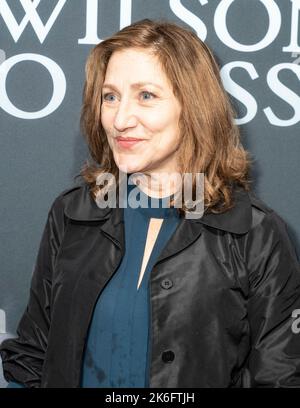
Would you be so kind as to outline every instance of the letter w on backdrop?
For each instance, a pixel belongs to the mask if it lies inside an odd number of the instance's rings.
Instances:
[[[4,21],[15,42],[17,42],[28,24],[30,22],[40,42],[43,43],[52,27],[65,4],[67,0],[58,0],[55,7],[46,24],[43,23],[37,11],[37,7],[39,6],[41,0],[19,0],[25,12],[24,16],[20,23],[18,23],[14,16],[13,12],[8,4],[7,0],[0,0],[0,15],[2,15]]]

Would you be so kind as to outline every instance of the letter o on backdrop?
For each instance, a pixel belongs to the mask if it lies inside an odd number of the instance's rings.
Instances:
[[[18,118],[25,119],[39,119],[49,115],[57,109],[63,101],[66,91],[66,79],[63,71],[54,61],[47,57],[38,54],[28,53],[19,54],[9,58],[0,65],[0,107],[8,113]],[[7,76],[11,68],[22,61],[34,61],[44,66],[50,73],[53,83],[53,94],[50,101],[47,106],[40,110],[35,112],[27,112],[15,107],[7,95],[6,86],[6,82]]]
[[[259,0],[265,7],[268,13],[269,19],[269,25],[267,33],[263,39],[257,43],[252,45],[245,45],[238,42],[233,39],[228,30],[226,23],[226,19],[228,10],[232,4],[236,0],[222,0],[220,4],[217,7],[215,14],[214,21],[214,25],[216,33],[219,38],[224,44],[233,49],[242,52],[253,52],[258,51],[265,48],[273,42],[277,36],[280,30],[281,26],[281,15],[280,10],[277,4],[272,0]]]

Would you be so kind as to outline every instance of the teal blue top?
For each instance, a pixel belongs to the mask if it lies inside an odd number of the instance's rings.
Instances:
[[[147,205],[147,208],[127,206],[124,210],[125,244],[125,254],[119,267],[101,293],[96,303],[89,329],[82,364],[81,387],[93,387],[98,388],[109,387],[149,387],[149,361],[151,349],[151,319],[149,281],[151,271],[159,255],[175,230],[179,222],[179,217],[176,208],[164,208],[169,199],[150,198],[138,188],[137,200]],[[140,285],[137,289],[149,224],[151,218],[163,218],[162,224],[150,256]],[[136,186],[128,184],[128,191],[127,200],[131,197],[130,194]],[[10,383],[8,387],[23,387],[18,383]],[[101,273],[101,265],[99,265],[99,273]]]
[[[125,254],[119,267],[102,292],[98,299],[90,326],[83,362],[82,377],[82,387],[94,387],[98,388],[107,387],[149,387],[148,365],[151,341],[150,334],[150,316],[149,277],[152,269],[159,255],[176,228],[179,220],[176,208],[162,208],[168,199],[151,199],[140,190],[136,199],[148,204],[149,208],[124,208],[125,244]],[[151,218],[162,218],[163,222],[153,248],[140,285],[137,289],[149,224]],[[128,185],[129,194],[136,186]],[[150,203],[158,208],[150,208]]]

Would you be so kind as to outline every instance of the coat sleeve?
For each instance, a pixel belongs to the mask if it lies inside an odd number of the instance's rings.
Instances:
[[[249,275],[250,294],[248,301],[248,318],[250,326],[251,344],[247,367],[243,374],[243,387],[277,387],[281,388],[300,387],[300,331],[297,325],[300,314],[300,266],[295,251],[288,234],[286,225],[282,219],[273,211],[266,213],[257,210],[254,215],[254,221],[255,225],[247,238],[246,252]]]
[[[16,382],[26,387],[39,387],[41,379],[43,364],[47,347],[47,341],[51,318],[51,312],[50,308],[51,300],[51,283],[56,257],[63,235],[65,227],[65,219],[61,199],[61,195],[55,200],[50,209],[44,229],[34,267],[30,288],[29,298],[26,309],[22,316],[17,328],[17,337],[3,341],[0,348],[0,354],[2,359],[4,379],[9,382]]]

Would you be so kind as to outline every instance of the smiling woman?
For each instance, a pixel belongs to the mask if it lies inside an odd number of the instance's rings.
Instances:
[[[13,384],[29,387],[160,387],[300,387],[300,343],[295,326],[300,308],[300,266],[283,220],[252,193],[249,178],[250,159],[240,142],[238,127],[234,123],[234,113],[220,78],[218,66],[211,51],[194,33],[173,23],[145,19],[130,25],[99,44],[92,50],[87,62],[81,121],[93,162],[87,161],[82,170],[82,184],[62,192],[52,204],[42,238],[32,279],[29,301],[18,327],[18,338],[5,340],[0,348],[5,378]],[[189,219],[185,190],[180,207],[175,199],[186,174],[190,174],[192,195],[197,197],[197,176],[202,173],[204,182],[204,215]],[[109,192],[101,181],[106,174],[125,205],[103,207],[98,204],[99,195]],[[127,195],[121,195],[121,181],[125,176]],[[131,204],[132,193],[139,197],[138,206]]]
[[[178,148],[180,135],[179,122],[181,107],[179,102],[173,93],[171,84],[160,66],[159,61],[150,51],[134,48],[126,50],[115,52],[110,59],[107,68],[103,88],[105,92],[109,87],[112,92],[104,94],[101,111],[101,122],[107,137],[117,167],[125,172],[131,173],[140,172],[146,173],[153,172],[174,172],[179,171],[176,152]],[[115,98],[107,100],[107,96]],[[107,85],[114,81],[114,85]]]
[[[144,32],[141,25],[134,24],[102,42],[91,51],[86,68],[86,80],[82,113],[82,125],[91,153],[97,165],[86,163],[81,173],[91,188],[91,192],[95,197],[102,191],[96,180],[99,175],[106,172],[113,174],[118,183],[120,169],[127,173],[142,172],[144,176],[144,183],[150,184],[150,175],[154,194],[161,182],[161,176],[155,176],[162,173],[171,174],[175,172],[193,175],[192,191],[196,197],[196,173],[204,172],[204,201],[206,208],[214,212],[223,212],[233,206],[231,190],[234,182],[248,191],[250,182],[248,175],[251,159],[240,143],[238,129],[234,122],[234,113],[220,78],[218,66],[210,50],[194,33],[170,23],[150,26],[145,21]],[[182,215],[186,209],[184,199],[180,211]],[[140,35],[134,36],[135,30],[141,30]],[[146,186],[140,186],[147,192]]]

